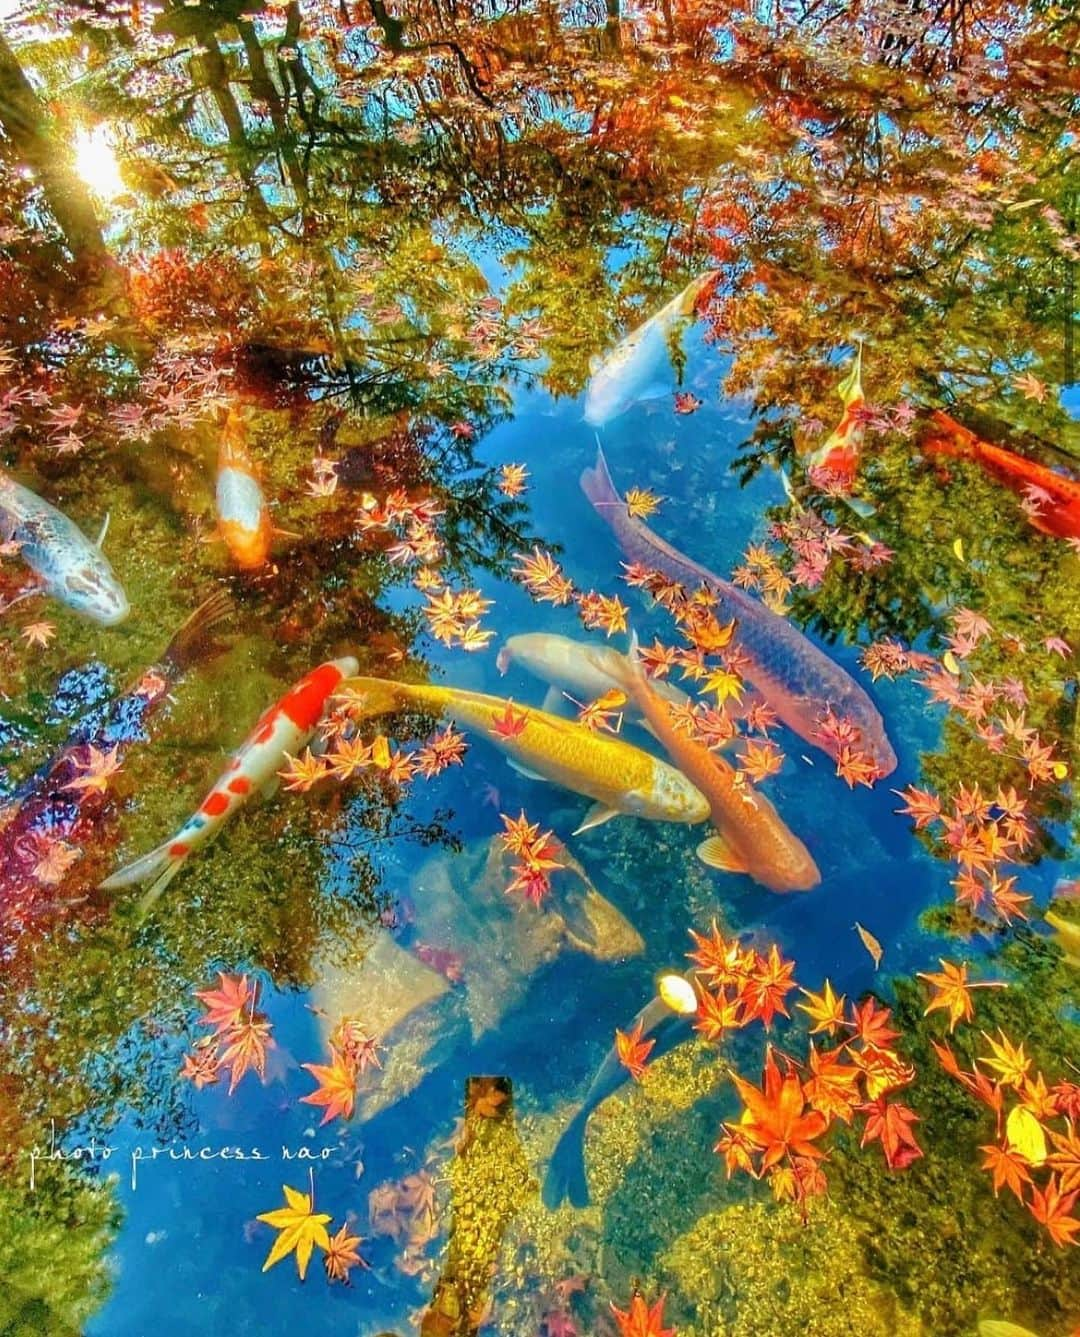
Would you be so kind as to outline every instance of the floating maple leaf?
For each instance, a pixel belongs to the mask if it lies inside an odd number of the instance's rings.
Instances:
[[[284,789],[291,792],[306,792],[330,773],[331,768],[323,757],[314,755],[308,747],[298,758],[285,753],[285,766],[276,773],[282,780]]]
[[[674,398],[675,412],[679,414],[690,414],[698,410],[704,402],[691,392],[676,392]]]
[[[906,1106],[896,1101],[887,1101],[883,1095],[870,1105],[862,1107],[868,1115],[860,1145],[865,1146],[874,1141],[880,1141],[889,1169],[904,1169],[923,1155],[910,1126],[918,1120],[918,1116]]]
[[[1008,1146],[1000,1146],[992,1144],[979,1147],[984,1154],[983,1169],[991,1172],[993,1177],[993,1189],[995,1197],[1003,1186],[1008,1188],[1019,1200],[1024,1201],[1024,1185],[1032,1183],[1025,1159]]]
[[[659,507],[661,498],[649,490],[638,488],[629,488],[625,495],[625,499],[629,515],[633,518],[647,518],[655,513]]]
[[[257,1216],[257,1220],[264,1222],[280,1232],[271,1248],[262,1268],[263,1273],[294,1251],[300,1280],[304,1280],[313,1249],[316,1244],[325,1251],[330,1248],[330,1240],[325,1227],[332,1218],[327,1214],[316,1214],[313,1209],[312,1198],[287,1186],[282,1186],[287,1206]]]
[[[528,722],[528,714],[523,711],[515,712],[512,700],[508,700],[502,715],[494,717],[490,729],[493,734],[504,739],[511,739],[520,735],[525,729]]]
[[[762,1153],[761,1167],[764,1172],[791,1154],[812,1158],[820,1157],[824,1153],[813,1144],[827,1128],[827,1118],[815,1109],[806,1114],[806,1097],[801,1083],[793,1069],[782,1075],[777,1065],[770,1045],[767,1051],[761,1090],[735,1074],[733,1081],[746,1109],[737,1129]]]
[[[529,472],[524,464],[509,463],[502,466],[500,472],[499,490],[505,495],[512,498],[520,495],[526,490],[526,481]]]
[[[642,1040],[643,1022],[639,1019],[629,1033],[616,1029],[615,1035],[615,1047],[619,1061],[627,1068],[633,1080],[640,1080],[644,1072],[648,1056],[655,1044],[655,1039]]]
[[[634,1291],[628,1311],[621,1311],[613,1303],[611,1309],[621,1337],[676,1337],[676,1329],[663,1327],[663,1310],[666,1298],[662,1294],[650,1308],[640,1292]]]
[[[251,985],[246,975],[231,975],[224,972],[218,972],[219,984],[217,988],[195,991],[195,997],[206,1006],[207,1010],[199,1019],[199,1024],[213,1026],[218,1035],[235,1028],[253,1014],[259,988],[258,983]]]
[[[231,1073],[229,1091],[230,1096],[247,1071],[254,1070],[261,1080],[265,1079],[266,1050],[275,1046],[270,1036],[270,1024],[257,1013],[234,1028],[226,1035],[230,1042],[221,1055],[221,1066],[229,1068]]]
[[[23,627],[20,633],[29,646],[46,647],[55,636],[56,632],[55,625],[47,621],[32,622]]]
[[[105,793],[108,787],[110,779],[123,768],[119,760],[119,745],[114,745],[111,750],[99,749],[88,743],[85,758],[76,761],[76,765],[80,768],[80,773],[65,786],[65,790]]]
[[[1021,392],[1026,399],[1033,399],[1040,403],[1045,401],[1047,393],[1047,385],[1028,371],[1013,377],[1013,386]]]
[[[942,971],[937,973],[917,972],[919,976],[930,984],[934,993],[923,1015],[938,1009],[947,1011],[950,1018],[949,1030],[950,1035],[959,1021],[971,1021],[974,1015],[974,1007],[970,994],[971,989],[979,987],[1007,987],[1001,982],[971,983],[968,978],[968,968],[966,962],[959,965],[941,959]]]
[[[809,1001],[805,1004],[795,1004],[806,1013],[815,1022],[810,1031],[811,1036],[824,1031],[831,1032],[846,1024],[844,1017],[845,996],[836,996],[830,981],[826,978],[822,994],[815,994],[805,989],[799,990]]]
[[[348,1276],[353,1267],[359,1266],[366,1269],[370,1266],[358,1252],[358,1247],[362,1242],[361,1237],[350,1233],[350,1228],[346,1222],[328,1241],[323,1262],[328,1281],[348,1283]]]
[[[1058,1179],[1052,1176],[1044,1191],[1035,1187],[1028,1205],[1032,1216],[1046,1228],[1054,1244],[1061,1247],[1078,1242],[1072,1238],[1080,1229],[1080,1219],[1071,1215],[1078,1198],[1078,1191],[1062,1194]]]
[[[315,1077],[318,1084],[317,1090],[301,1098],[301,1102],[324,1107],[324,1113],[320,1126],[337,1117],[351,1119],[355,1104],[357,1068],[335,1048],[330,1046],[331,1060],[330,1065],[306,1064],[300,1065]]]

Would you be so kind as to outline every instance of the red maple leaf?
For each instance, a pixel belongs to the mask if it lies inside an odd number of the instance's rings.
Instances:
[[[491,727],[491,732],[499,737],[509,739],[519,736],[524,730],[528,721],[526,712],[514,712],[513,701],[507,701],[503,714],[494,718]]]
[[[871,1104],[861,1107],[868,1115],[861,1142],[863,1147],[876,1140],[881,1142],[886,1161],[890,1169],[904,1169],[924,1154],[915,1139],[911,1126],[919,1117],[906,1106],[896,1101],[890,1102],[881,1096]]]

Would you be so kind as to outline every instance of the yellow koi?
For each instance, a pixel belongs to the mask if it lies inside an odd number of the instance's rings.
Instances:
[[[511,765],[530,778],[548,780],[595,801],[575,835],[623,813],[652,820],[693,824],[706,820],[710,805],[697,788],[675,768],[613,735],[594,732],[585,726],[530,707],[512,705],[500,697],[431,684],[411,684],[358,676],[341,684],[340,692],[364,698],[359,708],[364,717],[408,709],[446,718],[488,740],[506,755]]]

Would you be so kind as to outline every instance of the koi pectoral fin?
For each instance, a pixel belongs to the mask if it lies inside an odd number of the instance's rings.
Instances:
[[[738,856],[727,844],[720,835],[714,835],[701,843],[697,848],[696,852],[699,859],[708,866],[722,871],[734,873],[744,873],[748,871],[746,861]]]
[[[527,767],[513,758],[507,757],[507,764],[518,774],[526,778],[537,781],[546,782],[547,778],[541,774]]]
[[[599,826],[615,817],[621,815],[619,811],[606,805],[600,801],[590,807],[582,821],[572,834],[577,835]]]
[[[100,551],[102,547],[109,528],[111,516],[111,512],[107,512],[104,518],[101,529],[95,543],[95,547]]]
[[[548,688],[540,708],[546,713],[566,718],[575,718],[577,714],[561,689],[553,685]]]

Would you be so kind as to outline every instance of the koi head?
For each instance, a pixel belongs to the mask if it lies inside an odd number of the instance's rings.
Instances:
[[[105,626],[117,625],[125,620],[130,612],[130,603],[106,560],[101,556],[95,561],[88,560],[64,571],[55,591],[64,603],[87,618]]]
[[[656,820],[663,820],[687,824],[698,824],[710,816],[710,807],[707,799],[689,779],[673,767],[658,761],[655,766],[651,784],[647,790],[629,791],[619,806],[623,812]]]

